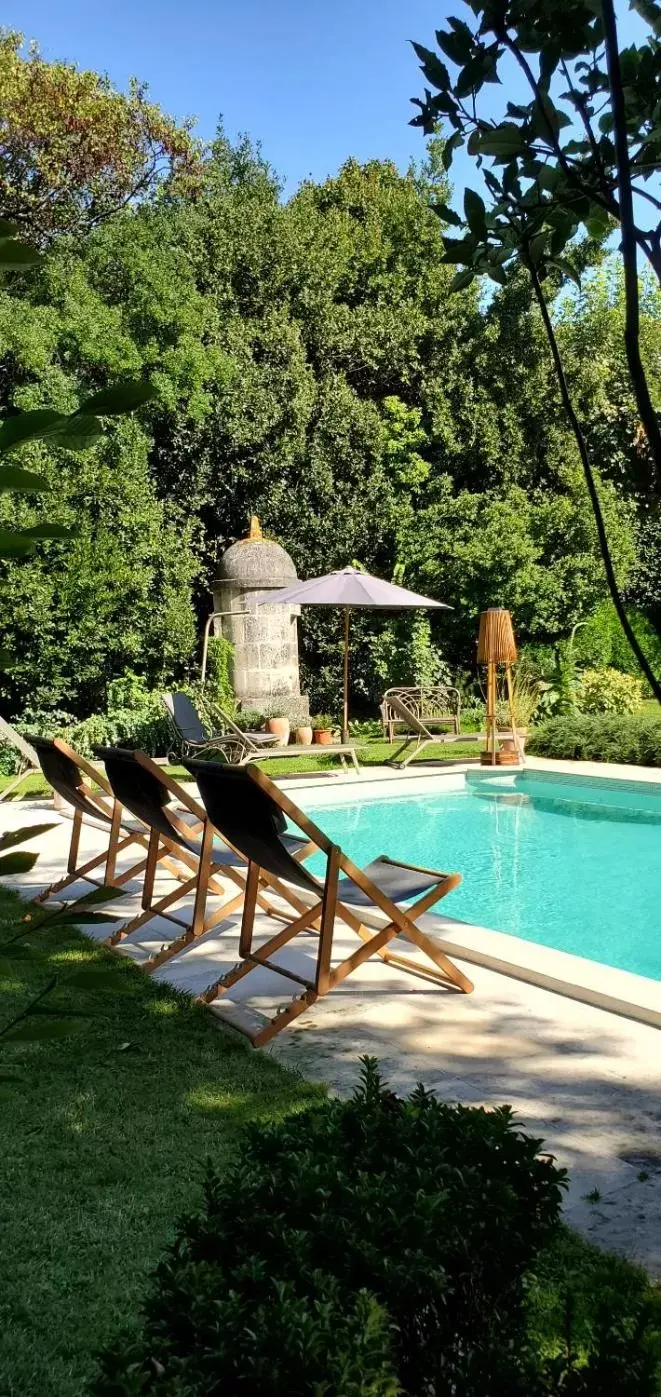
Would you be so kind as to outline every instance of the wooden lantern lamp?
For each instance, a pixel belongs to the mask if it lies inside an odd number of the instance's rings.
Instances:
[[[511,665],[518,659],[510,612],[503,608],[491,608],[480,615],[477,662],[487,668],[486,722],[487,738],[487,748],[482,757],[483,764],[499,764],[507,754],[497,752],[498,745],[496,712],[497,696],[497,671],[499,666],[504,668],[514,748],[512,755],[514,763],[520,761],[521,756],[515,719]]]

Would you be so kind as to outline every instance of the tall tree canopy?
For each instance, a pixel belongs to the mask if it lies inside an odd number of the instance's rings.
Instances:
[[[118,92],[107,78],[90,71],[81,71],[72,63],[45,61],[34,44],[24,56],[22,35],[12,30],[0,30],[0,202],[3,216],[14,219],[38,240],[45,240],[62,231],[80,232],[98,223],[137,195],[145,196],[167,177],[169,185],[194,189],[201,158],[200,144],[191,137],[190,124],[179,125],[148,100],[145,86],[132,81],[128,95]]]
[[[525,285],[516,278],[484,305],[475,287],[453,297],[434,206],[449,197],[440,141],[432,142],[427,163],[402,174],[389,162],[347,162],[333,179],[305,185],[285,204],[269,168],[247,140],[234,147],[221,134],[205,158],[194,198],[175,190],[131,204],[78,240],[56,236],[43,265],[11,278],[0,292],[0,407],[52,405],[64,411],[110,379],[150,374],[159,396],[133,420],[111,424],[105,438],[82,459],[42,442],[24,447],[25,461],[53,480],[53,510],[81,528],[74,543],[45,543],[33,557],[0,572],[0,636],[19,651],[19,665],[4,687],[8,714],[34,703],[62,706],[82,715],[102,703],[107,682],[128,664],[158,683],[190,665],[219,551],[244,532],[251,512],[289,549],[302,576],[356,559],[388,577],[396,568],[407,582],[457,608],[433,626],[451,664],[472,664],[477,613],[486,603],[511,605],[522,639],[547,643],[596,610],[606,592],[573,440],[557,414],[540,319]],[[610,428],[599,426],[600,489],[621,584],[638,588],[639,604],[654,605],[635,545],[645,521],[635,491],[636,417],[613,328],[621,311],[617,290],[600,271],[581,300],[564,300],[553,313],[569,354],[576,393],[599,397],[607,378]],[[332,706],[337,673],[337,618],[307,615],[302,626],[306,675],[315,702]],[[369,637],[383,623],[366,615],[357,623],[366,643],[358,647],[357,690],[374,698],[377,686]],[[29,522],[37,504],[28,495],[0,500],[5,522]],[[649,352],[658,372],[658,305],[644,308]]]

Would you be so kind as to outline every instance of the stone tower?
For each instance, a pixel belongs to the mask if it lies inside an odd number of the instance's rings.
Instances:
[[[301,608],[276,605],[255,606],[253,597],[291,585],[297,578],[296,568],[282,545],[263,537],[257,518],[253,516],[249,535],[228,548],[220,560],[217,577],[212,586],[215,611],[225,613],[214,621],[215,632],[224,636],[235,647],[230,677],[241,708],[262,710],[269,705],[278,704],[291,716],[308,712],[308,699],[300,693],[298,656],[297,617]]]

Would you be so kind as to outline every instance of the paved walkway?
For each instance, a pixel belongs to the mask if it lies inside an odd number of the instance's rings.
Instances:
[[[479,967],[465,966],[476,986],[473,996],[445,992],[376,962],[369,962],[277,1038],[269,1049],[278,1060],[341,1093],[349,1092],[358,1077],[360,1054],[378,1055],[385,1075],[396,1090],[407,1091],[419,1080],[446,1099],[477,1104],[511,1103],[524,1127],[545,1140],[545,1145],[570,1171],[571,1184],[566,1205],[566,1218],[592,1239],[642,1262],[654,1276],[661,1276],[661,1032]],[[234,917],[155,973],[179,988],[195,993],[237,959],[238,919]],[[40,802],[0,805],[0,830],[43,820],[46,812],[58,824],[41,842],[41,857],[33,873],[15,881],[27,896],[62,873],[71,826]],[[154,923],[123,944],[122,952],[141,962],[173,934],[166,923]],[[137,902],[134,889],[116,908],[127,917]],[[88,828],[83,847],[92,851],[103,836]]]

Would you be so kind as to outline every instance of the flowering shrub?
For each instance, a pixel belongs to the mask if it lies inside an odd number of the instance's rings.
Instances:
[[[640,679],[607,666],[603,669],[587,669],[583,671],[576,688],[576,704],[580,712],[591,714],[607,713],[616,714],[635,714],[640,711],[643,701],[643,685]]]

